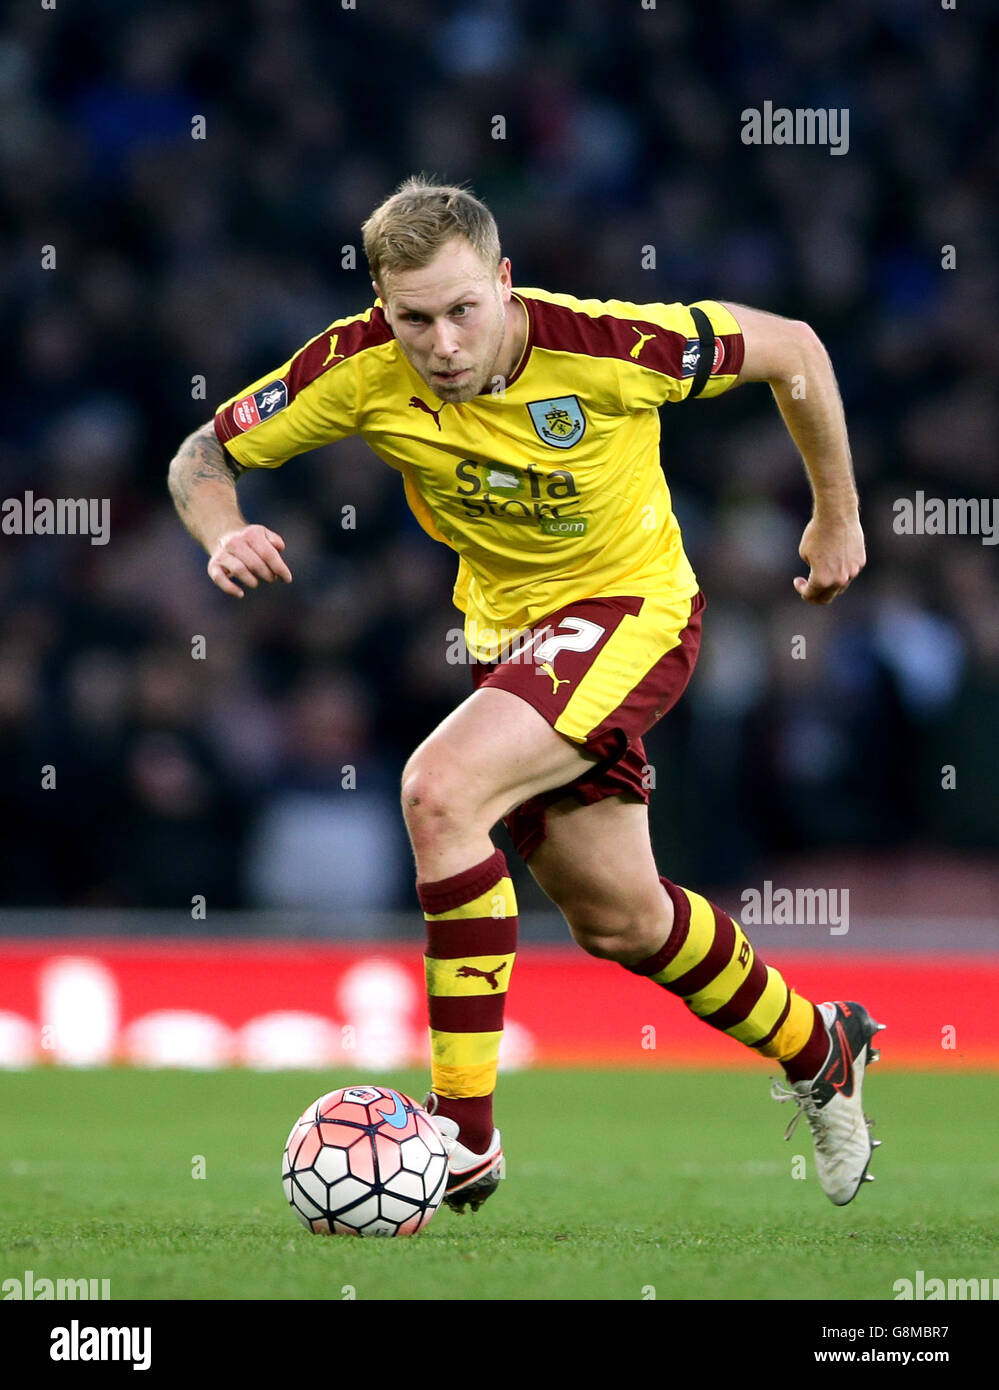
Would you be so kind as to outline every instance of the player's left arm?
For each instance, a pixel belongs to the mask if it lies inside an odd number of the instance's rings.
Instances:
[[[786,426],[801,455],[812,488],[814,513],[803,533],[798,555],[810,566],[809,578],[796,577],[793,585],[802,598],[812,603],[829,603],[850,584],[867,562],[842,402],[829,356],[817,335],[807,324],[736,304],[724,304],[741,327],[745,357],[736,382],[768,382]]]

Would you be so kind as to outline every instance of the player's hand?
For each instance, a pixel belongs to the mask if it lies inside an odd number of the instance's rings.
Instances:
[[[244,593],[240,583],[255,589],[261,580],[271,584],[276,578],[290,584],[292,576],[280,553],[286,548],[283,538],[263,525],[255,524],[224,533],[218,540],[207,565],[208,574],[214,583],[226,593],[242,598]]]
[[[864,538],[858,515],[854,512],[845,516],[814,516],[805,528],[799,548],[799,555],[810,566],[809,578],[795,577],[793,586],[804,601],[817,604],[827,604],[845,590],[866,564]]]

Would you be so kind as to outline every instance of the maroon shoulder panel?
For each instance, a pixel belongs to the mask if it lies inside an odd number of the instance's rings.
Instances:
[[[611,314],[592,316],[583,312],[542,300],[530,299],[532,330],[532,346],[574,352],[584,355],[637,361],[639,365],[679,379],[683,378],[683,355],[688,339],[681,333],[650,321],[618,318]],[[742,334],[724,334],[715,337],[715,354],[711,374],[738,375],[743,363],[744,345]]]
[[[380,306],[374,306],[369,319],[357,319],[342,327],[333,326],[306,346],[293,358],[288,379],[289,401],[326,371],[345,359],[369,348],[379,346],[392,339],[394,335]]]
[[[573,352],[589,356],[639,361],[639,365],[679,379],[682,375],[682,359],[687,340],[684,335],[655,323],[632,319],[625,320],[608,313],[595,316],[564,306],[532,298],[529,302],[534,322],[534,345],[540,348]],[[639,343],[642,347],[640,359],[632,356]]]
[[[281,408],[291,403],[297,394],[328,370],[350,357],[391,340],[394,336],[380,306],[375,306],[368,318],[358,318],[342,326],[333,325],[300,350],[293,358],[285,378],[278,378],[255,393],[250,392],[218,412],[215,417],[216,436],[223,445],[266,417],[267,393],[277,388],[287,397],[279,401]]]

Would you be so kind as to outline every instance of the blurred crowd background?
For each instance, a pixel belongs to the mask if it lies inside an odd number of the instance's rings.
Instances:
[[[703,654],[688,696],[646,740],[657,777],[652,820],[661,871],[689,883],[752,883],[798,853],[990,852],[999,840],[994,788],[999,700],[999,578],[995,550],[974,537],[898,536],[892,526],[896,498],[995,494],[999,133],[994,118],[996,30],[964,2],[956,12],[903,0],[728,0],[724,3],[422,3],[362,0],[351,10],[329,0],[18,6],[0,39],[0,304],[7,350],[0,455],[3,495],[110,498],[111,539],[0,536],[0,762],[3,766],[1,903],[179,908],[201,893],[213,907],[416,908],[396,785],[407,754],[468,691],[468,670],[446,663],[455,557],[422,534],[405,507],[400,480],[358,441],[343,442],[239,483],[244,512],[283,533],[296,582],[236,602],[218,593],[167,499],[166,468],[181,440],[252,379],[278,365],[329,322],[372,301],[358,228],[372,207],[413,171],[466,181],[494,209],[518,285],[634,301],[731,299],[811,322],[830,349],[845,399],[870,551],[867,572],[831,609],[804,606],[791,588],[810,498],[797,457],[765,386],[663,411],[662,457],[690,554],[708,597]],[[773,105],[850,109],[850,151],[743,145],[741,111]],[[356,530],[341,528],[343,506],[356,507]],[[56,248],[56,268],[41,269],[43,246]],[[793,637],[805,637],[807,659],[792,658]]]

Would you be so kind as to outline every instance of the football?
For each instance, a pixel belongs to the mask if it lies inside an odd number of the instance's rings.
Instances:
[[[445,1192],[448,1164],[441,1135],[421,1105],[397,1091],[372,1085],[356,1085],[327,1093],[307,1108],[293,1126],[283,1153],[282,1175],[285,1196],[301,1222],[316,1235],[383,1236],[413,1236],[425,1227],[438,1209]]]

